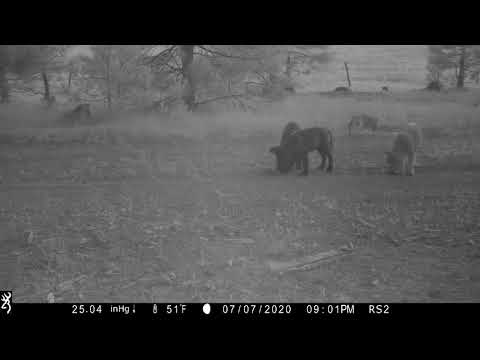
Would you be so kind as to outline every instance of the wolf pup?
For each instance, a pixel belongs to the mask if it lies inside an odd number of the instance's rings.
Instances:
[[[413,176],[415,172],[414,168],[416,163],[416,153],[421,143],[421,133],[419,129],[410,125],[406,132],[398,134],[395,139],[393,146],[392,151],[386,152],[386,156],[387,172],[391,174],[396,174]]]
[[[285,144],[288,138],[294,133],[302,129],[300,127],[296,122],[290,122],[288,123],[287,123],[283,130],[280,145],[281,146]],[[276,154],[277,150],[280,146],[275,146],[275,147],[270,148],[270,152],[274,154]],[[301,169],[301,162],[299,161],[297,162],[296,163],[296,169]],[[277,167],[276,165],[277,170],[279,170],[279,166],[278,157],[277,158]]]
[[[360,115],[354,115],[348,124],[348,132],[350,136],[351,134],[352,128],[356,128],[367,129],[372,131],[376,131],[378,128],[378,122],[379,122],[378,118],[364,114]]]
[[[309,163],[308,154],[313,151],[318,151],[322,158],[322,162],[318,169],[325,169],[326,161],[328,160],[327,172],[333,172],[333,135],[329,129],[317,127],[313,127],[300,130],[294,133],[286,140],[284,144],[273,149],[273,153],[276,154],[279,173],[287,173],[291,169],[294,163],[301,163],[303,170],[301,175],[308,175],[309,169]]]

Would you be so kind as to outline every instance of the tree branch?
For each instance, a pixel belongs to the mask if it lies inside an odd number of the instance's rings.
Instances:
[[[268,82],[268,79],[262,74],[258,71],[253,71],[253,73],[260,77],[262,79],[263,79],[264,82]]]
[[[165,58],[164,62],[168,62],[170,60],[169,57],[172,57],[174,51],[176,47],[176,45],[173,45],[168,48],[162,51],[156,55],[149,59],[145,62],[145,65],[151,65],[156,62],[159,58]]]
[[[164,67],[168,67],[169,69],[175,73],[182,73],[182,69],[180,67],[176,67],[171,65],[167,63],[164,63],[163,65]]]
[[[252,85],[263,86],[264,84],[256,82],[250,81],[244,83],[247,85]]]
[[[242,56],[234,55],[229,54],[215,50],[213,50],[209,49],[204,46],[200,45],[197,45],[198,47],[207,52],[211,54],[223,57],[236,59],[243,60],[258,60],[262,58],[260,57],[246,57]]]
[[[298,56],[307,57],[312,57],[315,55],[303,53],[299,51],[293,50],[287,50],[288,55],[289,54],[293,54]]]

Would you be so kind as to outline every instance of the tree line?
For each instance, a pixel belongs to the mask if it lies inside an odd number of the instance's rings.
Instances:
[[[52,91],[52,84],[60,85],[60,92],[77,100],[103,102],[110,109],[119,104],[142,104],[149,103],[151,107],[164,107],[173,101],[182,102],[192,112],[200,105],[213,101],[228,101],[241,105],[248,96],[272,97],[295,88],[295,76],[303,72],[309,71],[329,60],[328,46],[323,45],[311,46],[221,45],[105,45],[79,46],[56,45],[0,45],[0,97],[2,102],[8,102],[12,91],[23,91],[33,93],[41,93],[43,101],[49,106],[55,102],[55,95]]]
[[[195,111],[199,105],[214,101],[227,101],[242,107],[250,96],[269,98],[280,96],[286,91],[294,91],[297,75],[310,73],[332,59],[328,45],[291,46],[287,45],[95,45],[88,46],[56,45],[0,45],[0,99],[2,103],[8,102],[13,90],[41,94],[44,102],[49,106],[55,102],[55,94],[60,92],[76,101],[103,102],[109,110],[120,104],[134,106],[140,104],[146,104],[153,109],[158,108],[163,109],[176,102],[182,103],[191,111]],[[462,89],[468,81],[479,82],[480,66],[480,45],[428,45],[427,74],[427,88],[438,90],[448,84]]]
[[[439,90],[449,84],[454,86],[460,89],[464,88],[467,81],[472,81],[478,84],[480,72],[480,45],[428,45],[427,74],[428,87],[433,90]]]

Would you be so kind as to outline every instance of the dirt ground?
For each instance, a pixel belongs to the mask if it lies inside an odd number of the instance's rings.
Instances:
[[[330,175],[314,169],[307,178],[296,174],[278,175],[273,171],[274,159],[267,149],[280,141],[275,135],[262,133],[235,139],[220,135],[197,141],[172,137],[153,145],[72,145],[0,145],[0,289],[13,289],[15,302],[115,302],[201,302],[480,302],[480,162],[474,156],[479,138],[464,136],[427,138],[419,156],[416,177],[387,176],[382,173],[383,152],[389,150],[392,134],[357,134],[353,136],[337,136],[335,144],[335,171]],[[305,267],[289,268],[280,264],[331,251],[332,255]],[[311,154],[312,169],[319,165],[318,156]]]

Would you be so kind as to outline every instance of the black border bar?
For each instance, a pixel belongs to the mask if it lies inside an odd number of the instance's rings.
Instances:
[[[97,319],[112,320],[224,320],[253,319],[268,320],[272,319],[281,320],[362,320],[423,320],[442,319],[463,320],[478,319],[480,314],[480,303],[474,303],[210,303],[205,309],[210,311],[206,314],[203,303],[58,303],[54,304],[40,303],[13,303],[9,314],[4,310],[0,310],[0,320],[8,319],[29,320]]]

